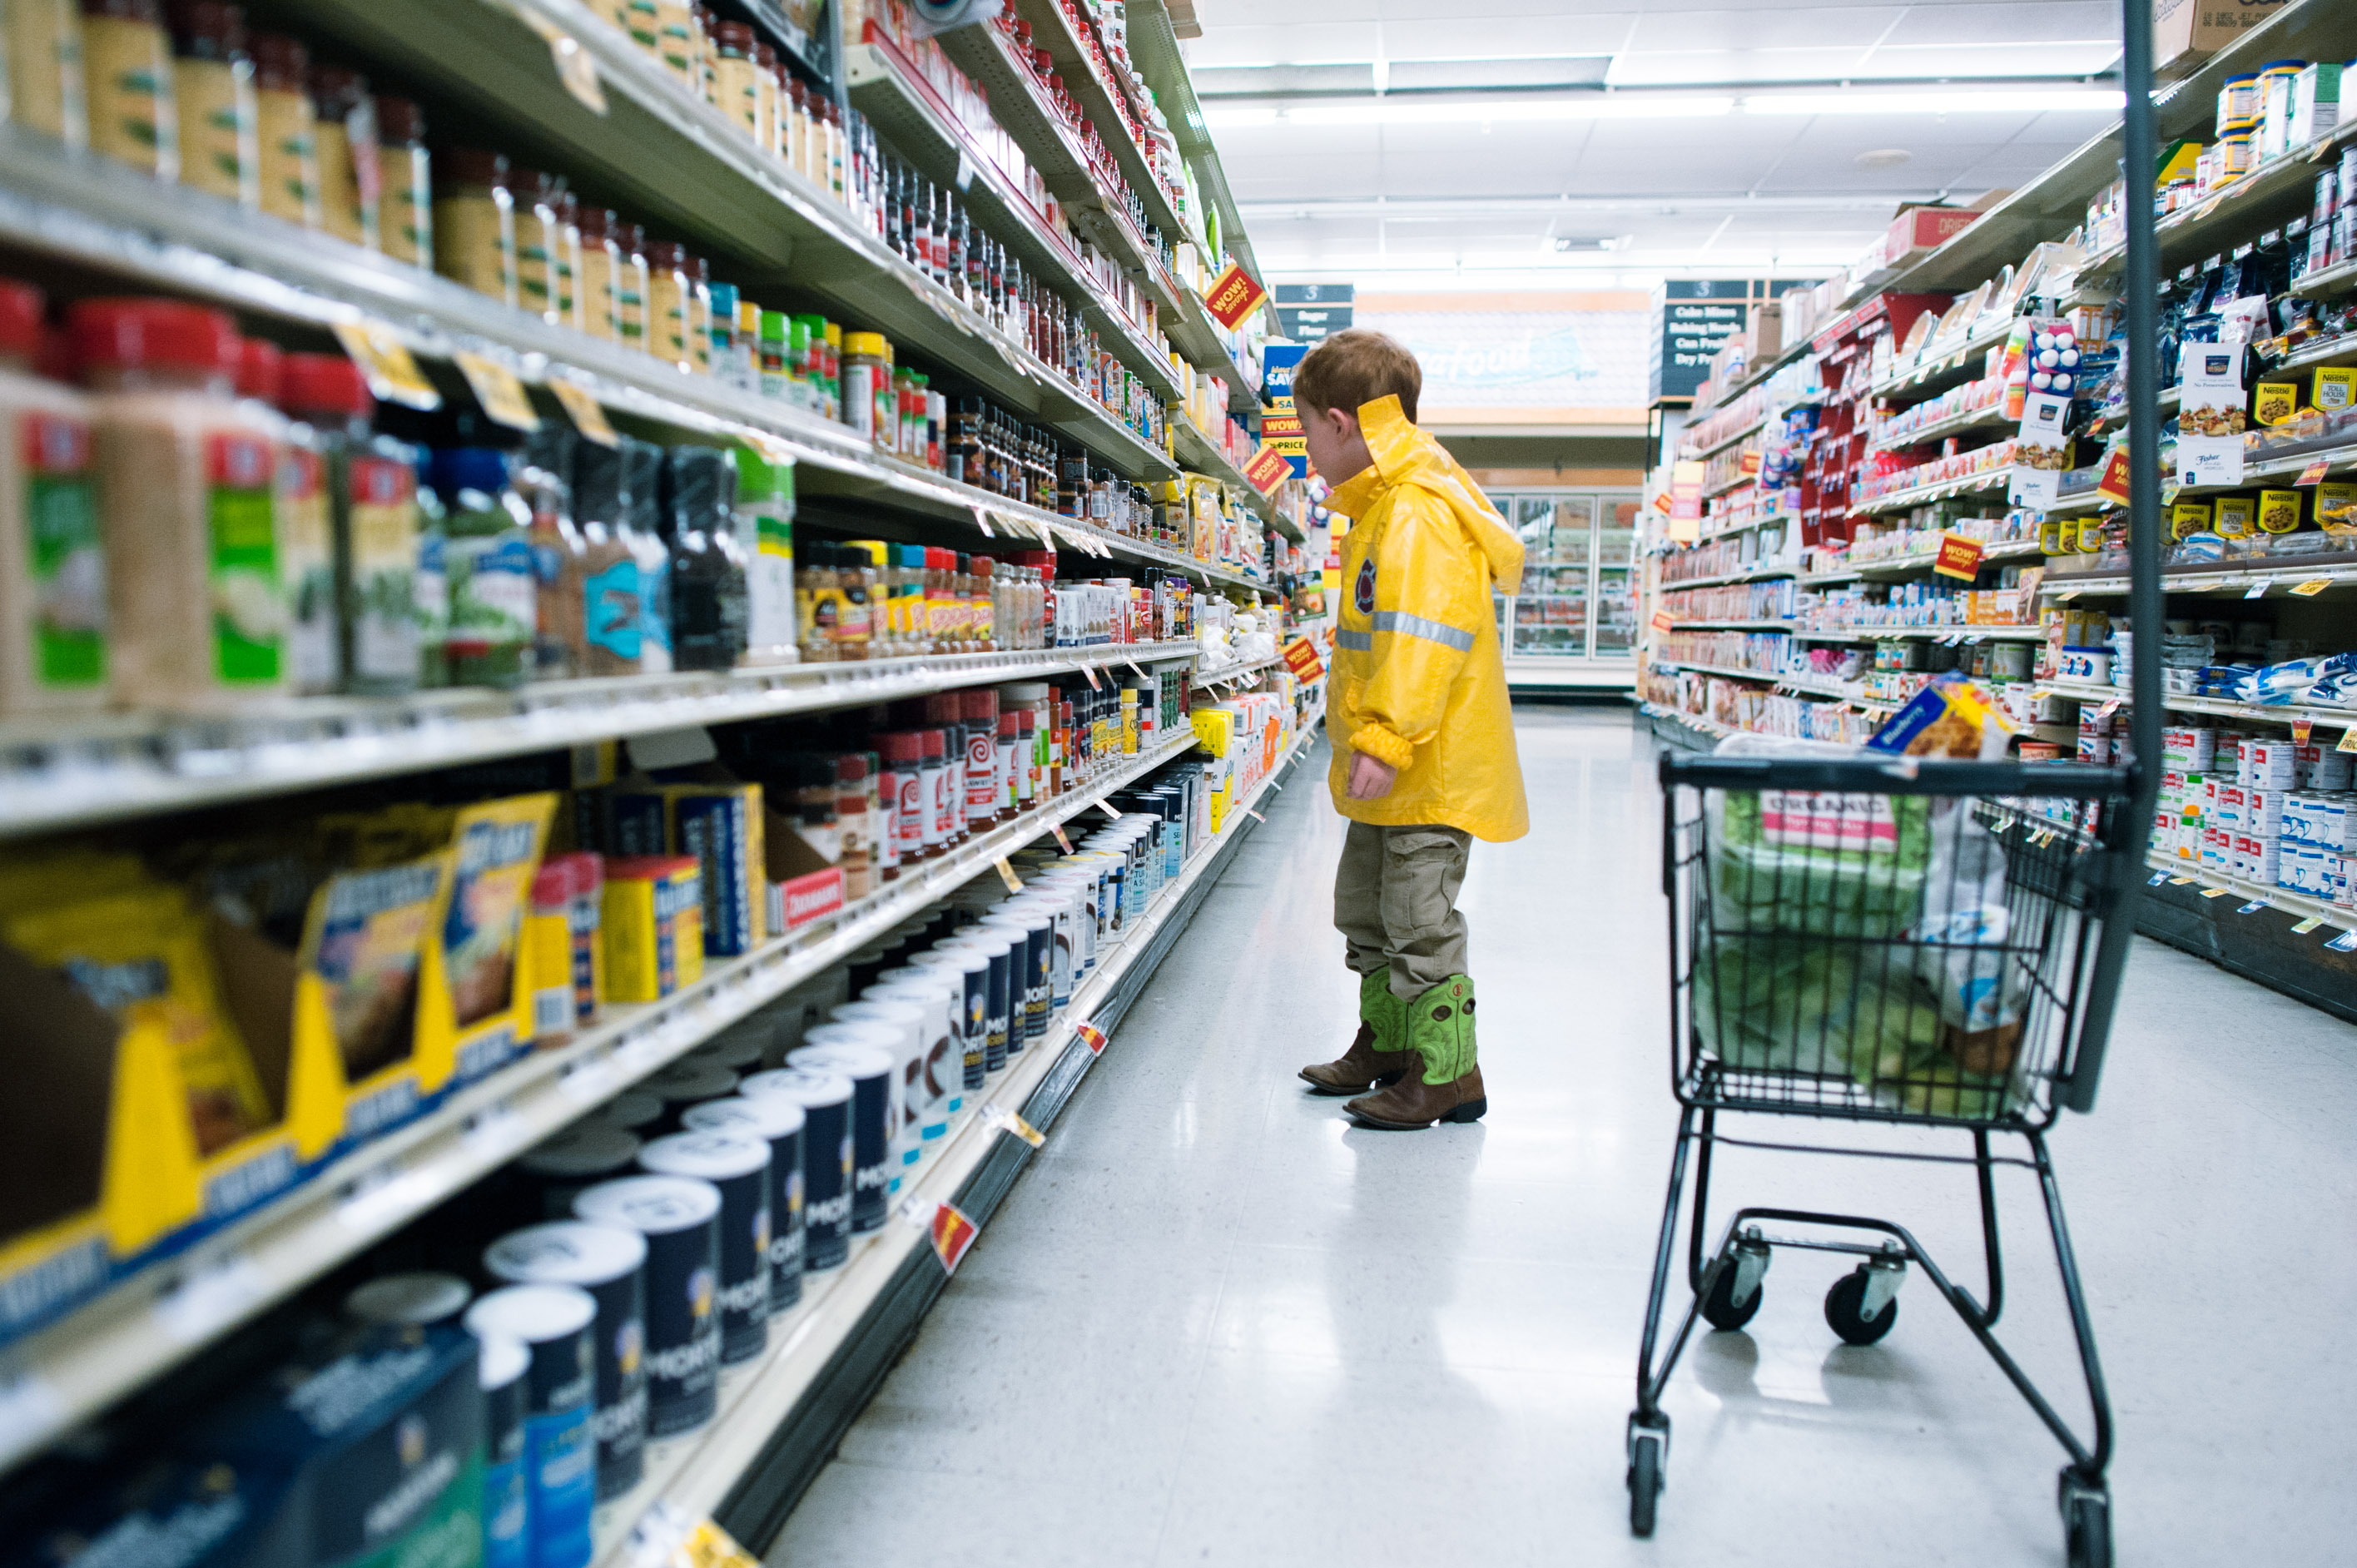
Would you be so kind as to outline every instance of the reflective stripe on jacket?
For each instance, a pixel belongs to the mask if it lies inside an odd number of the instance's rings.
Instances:
[[[1351,820],[1382,825],[1452,825],[1490,842],[1517,839],[1527,832],[1528,822],[1491,595],[1492,582],[1510,588],[1521,578],[1523,547],[1462,468],[1431,438],[1405,418],[1395,397],[1385,397],[1357,410],[1374,466],[1336,488],[1327,505],[1356,520],[1345,536],[1327,722],[1333,755],[1329,781],[1339,811]],[[1377,800],[1355,800],[1347,794],[1351,752],[1361,750],[1401,770],[1391,792]]]

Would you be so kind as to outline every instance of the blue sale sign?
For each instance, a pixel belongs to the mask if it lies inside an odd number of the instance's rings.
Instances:
[[[1293,380],[1296,368],[1308,351],[1308,345],[1270,343],[1263,349],[1263,439],[1266,447],[1286,457],[1295,478],[1306,477],[1308,467],[1306,446],[1293,395]]]

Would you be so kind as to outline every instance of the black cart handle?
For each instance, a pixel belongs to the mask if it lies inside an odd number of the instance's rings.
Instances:
[[[1673,786],[1738,790],[1781,789],[1934,797],[2005,796],[2091,800],[2124,798],[2133,793],[2134,778],[2127,768],[2069,762],[1969,761],[1895,757],[1689,757],[1665,751],[1659,760],[1659,779],[1665,790]]]

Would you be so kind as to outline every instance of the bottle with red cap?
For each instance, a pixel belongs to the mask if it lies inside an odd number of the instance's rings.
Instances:
[[[977,688],[956,693],[964,740],[963,800],[964,826],[969,834],[981,833],[998,821],[997,760],[998,696],[995,688]]]
[[[94,399],[92,422],[100,465],[100,512],[108,564],[109,617],[116,696],[134,704],[213,710],[237,699],[283,692],[286,683],[287,607],[274,490],[279,468],[278,416],[262,414],[235,395],[242,346],[225,313],[161,299],[95,298],[76,303],[68,317],[73,349]]]
[[[333,534],[338,665],[345,690],[366,694],[397,694],[415,689],[420,680],[418,582],[420,534],[414,447],[373,430],[374,403],[360,368],[341,355],[293,353],[282,361],[280,406],[309,427],[327,467]]]
[[[35,372],[43,345],[44,300],[38,290],[16,283],[0,283],[0,714],[93,710],[107,701],[109,669],[106,558],[98,517],[90,400],[76,391]]]

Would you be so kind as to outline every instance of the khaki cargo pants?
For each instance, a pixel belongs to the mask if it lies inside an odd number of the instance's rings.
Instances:
[[[1378,826],[1351,821],[1336,876],[1334,923],[1346,938],[1348,965],[1361,976],[1387,969],[1393,994],[1409,1002],[1451,975],[1468,973],[1467,923],[1455,906],[1466,870],[1471,837],[1467,832],[1444,826]]]

